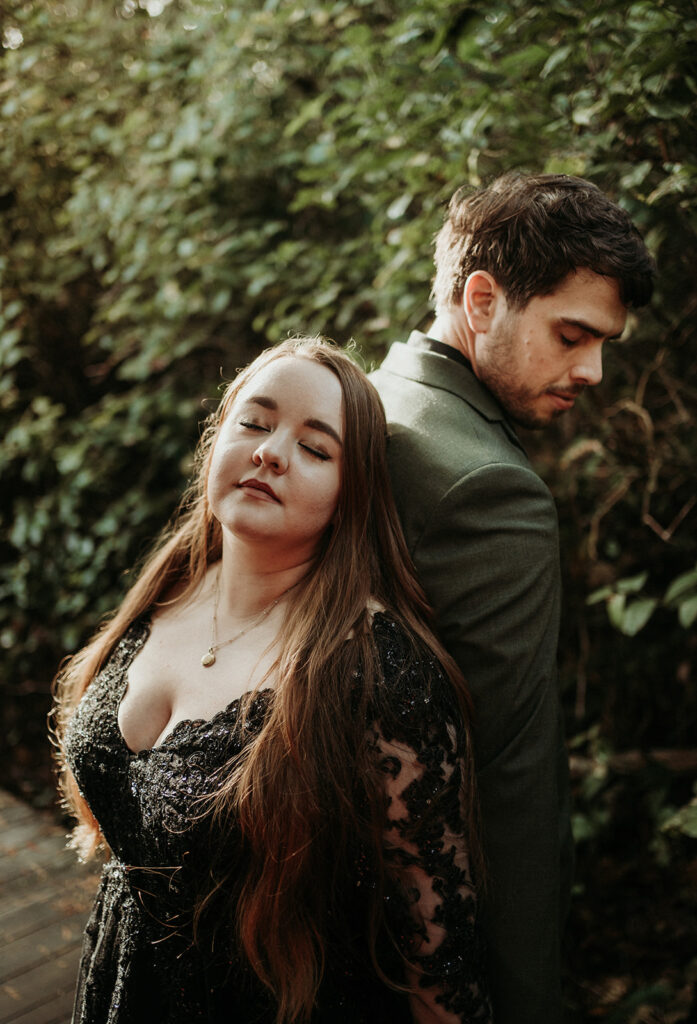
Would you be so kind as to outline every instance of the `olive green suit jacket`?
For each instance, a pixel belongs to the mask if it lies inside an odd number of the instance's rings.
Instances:
[[[489,950],[489,971],[496,1024],[556,1024],[561,1020],[560,973],[560,933],[568,902],[572,860],[568,804],[568,761],[563,741],[556,681],[556,655],[560,609],[560,585],[557,515],[551,494],[532,467],[501,407],[468,367],[444,355],[412,346],[424,337],[415,331],[410,345],[394,343],[381,367],[370,376],[385,405],[389,430],[388,458],[397,505],[417,572],[435,613],[440,636],[467,679],[475,704],[475,746],[485,856],[488,864],[488,889],[482,905],[482,924]]]

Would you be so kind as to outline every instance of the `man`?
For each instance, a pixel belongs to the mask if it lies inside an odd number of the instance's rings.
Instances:
[[[572,853],[568,801],[568,773],[556,684],[556,657],[560,604],[557,516],[551,494],[530,466],[513,426],[542,427],[570,408],[583,389],[601,382],[603,344],[623,334],[627,310],[650,301],[654,265],[629,217],[592,184],[574,177],[506,175],[477,192],[457,191],[436,242],[434,287],[436,317],[427,335],[414,331],[407,344],[395,343],[372,378],[384,402],[390,429],[389,459],[397,503],[416,568],[435,612],[442,639],[469,682],[475,704],[475,743],[488,880],[482,911],[496,1024],[555,1024],[562,1019],[560,988],[560,935],[570,893]]]

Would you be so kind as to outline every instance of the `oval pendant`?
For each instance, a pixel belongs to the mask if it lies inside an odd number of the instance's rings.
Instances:
[[[215,654],[210,650],[202,656],[201,661],[202,666],[208,667],[214,664],[216,660]]]

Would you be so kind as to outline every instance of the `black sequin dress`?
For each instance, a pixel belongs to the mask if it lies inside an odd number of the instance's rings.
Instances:
[[[72,1024],[273,1024],[276,1004],[246,962],[217,937],[215,947],[191,939],[191,910],[197,885],[205,874],[209,828],[196,815],[195,799],[211,791],[213,775],[259,730],[273,693],[263,689],[254,697],[244,736],[234,729],[240,705],[236,700],[208,721],[181,721],[157,747],[132,753],[118,728],[117,712],[127,684],[127,668],[150,634],[147,620],[133,623],[85,694],[72,719],[66,739],[67,759],[112,851],[86,929]],[[389,712],[366,724],[381,761],[389,803],[386,849],[391,875],[385,890],[385,915],[391,933],[416,966],[419,997],[444,1020],[489,1024],[491,1017],[461,814],[461,759],[453,698],[434,662],[416,662],[400,628],[385,614],[375,615],[373,629],[384,672],[376,707],[389,707]],[[367,953],[361,919],[362,897],[373,883],[362,857],[356,856],[355,873],[346,879],[346,904],[357,925],[330,941],[312,1024],[397,1024],[413,1020],[407,997],[384,984],[375,973]],[[426,813],[435,798],[439,811],[435,825],[415,844],[408,834],[410,822]],[[390,978],[404,977],[402,960],[388,941],[385,965]]]

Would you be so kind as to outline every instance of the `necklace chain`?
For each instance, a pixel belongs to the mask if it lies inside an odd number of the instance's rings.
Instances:
[[[212,630],[212,640],[207,650],[201,658],[201,665],[207,668],[215,664],[217,651],[241,638],[257,626],[265,619],[281,600],[296,584],[289,587],[258,613],[249,624],[230,638],[222,641],[218,641],[217,618],[220,588],[220,568],[216,578]]]

